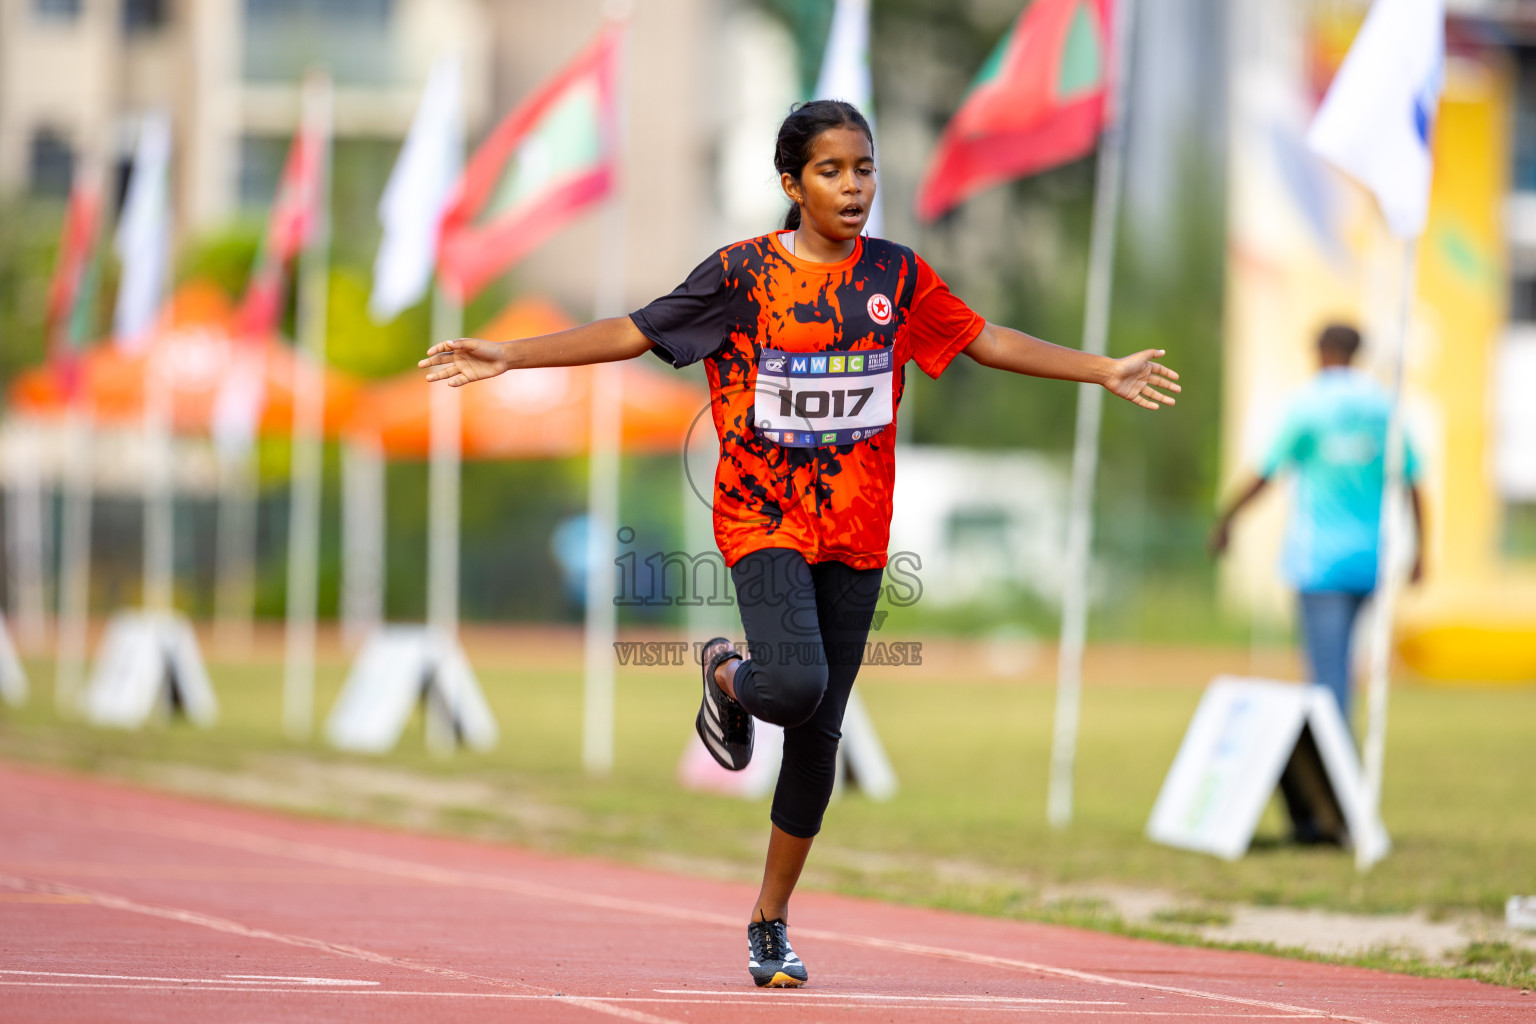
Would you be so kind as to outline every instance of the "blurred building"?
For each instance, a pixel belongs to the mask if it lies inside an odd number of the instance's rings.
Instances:
[[[95,161],[116,173],[121,188],[140,118],[153,111],[171,111],[175,135],[174,183],[177,221],[182,236],[218,226],[246,206],[259,207],[270,201],[283,153],[299,121],[299,80],[309,68],[324,68],[335,81],[335,127],[338,149],[366,141],[398,142],[403,137],[431,63],[440,53],[459,52],[465,61],[467,114],[471,124],[482,124],[490,111],[491,38],[486,5],[476,0],[5,0],[0,5],[0,189],[52,194],[65,193],[76,167]]]
[[[436,58],[455,53],[464,61],[466,121],[472,142],[580,50],[602,23],[601,0],[500,2],[496,0],[0,0],[0,192],[62,197],[78,168],[95,163],[113,177],[120,198],[140,120],[151,111],[170,110],[174,127],[173,186],[178,237],[184,239],[217,229],[242,213],[259,217],[273,196],[286,149],[299,122],[299,81],[311,67],[327,70],[335,83],[336,203],[360,205],[359,220],[370,215]],[[625,173],[627,292],[635,304],[672,287],[716,243],[715,128],[732,116],[733,94],[710,86],[724,62],[715,42],[737,5],[691,0],[659,0],[634,6],[628,63],[630,90]],[[523,283],[555,295],[579,316],[591,311],[598,218],[588,217],[541,249],[518,272]]]
[[[1536,415],[1528,396],[1536,385],[1536,3],[1450,2],[1446,82],[1433,137],[1435,168],[1427,227],[1418,244],[1405,403],[1407,428],[1423,459],[1428,506],[1427,580],[1404,599],[1399,620],[1401,651],[1421,673],[1448,678],[1536,678]],[[1331,319],[1357,322],[1367,337],[1361,363],[1386,381],[1400,313],[1400,258],[1368,194],[1312,157],[1304,142],[1306,127],[1363,18],[1367,4],[1308,0],[1243,0],[1234,21],[1228,205],[1227,352],[1224,395],[1224,478],[1230,483],[1254,465],[1276,430],[1288,394],[1316,370],[1316,333]],[[1291,602],[1275,571],[1285,502],[1272,497],[1241,534],[1224,571],[1228,597],[1268,617],[1288,614]]]

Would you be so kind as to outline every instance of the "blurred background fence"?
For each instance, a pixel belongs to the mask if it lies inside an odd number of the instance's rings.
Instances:
[[[46,292],[71,179],[85,163],[105,163],[117,205],[125,195],[137,122],[154,109],[172,111],[175,281],[215,283],[233,301],[243,292],[298,115],[298,84],[306,67],[325,67],[337,84],[328,357],[333,368],[369,380],[410,370],[429,339],[426,303],[381,326],[366,315],[379,198],[433,57],[450,50],[463,56],[471,143],[596,30],[601,5],[405,0],[5,0],[0,10],[0,365],[6,385],[45,357]],[[1132,638],[1185,625],[1204,635],[1216,600],[1203,542],[1218,472],[1227,6],[1214,0],[1150,0],[1139,42],[1129,192],[1115,313],[1114,349],[1165,347],[1185,375],[1187,398],[1152,431],[1128,408],[1109,411],[1102,482],[1098,632]],[[629,307],[669,289],[714,246],[771,228],[783,214],[770,156],[774,128],[789,103],[809,93],[824,47],[833,5],[809,0],[640,2],[632,15],[630,126],[624,163]],[[911,217],[913,189],[937,134],[1018,7],[1017,3],[875,2],[871,48],[889,236],[916,246],[979,312],[1044,337],[1074,344],[1079,332],[1093,174],[1091,158],[988,193],[927,229]],[[580,601],[565,595],[555,533],[586,505],[582,459],[470,464],[465,469],[463,613],[471,620],[577,621]],[[941,383],[918,380],[902,413],[911,443],[1062,455],[1069,447],[1073,389],[989,374],[960,360]],[[465,326],[473,333],[517,295],[547,294],[577,318],[590,315],[596,226],[589,216],[555,238],[470,305]],[[387,615],[419,618],[425,595],[426,467],[399,461],[387,469]],[[141,510],[132,495],[102,491],[95,501],[91,606],[98,613],[134,600]],[[621,516],[645,551],[682,548],[680,460],[639,456],[626,461]],[[259,442],[257,613],[282,615],[289,442],[274,437]],[[177,495],[177,603],[195,616],[213,611],[216,518],[212,493]],[[1052,630],[1052,606],[1023,584],[1006,600],[934,611],[931,624],[970,630],[1024,617],[1033,629]],[[337,612],[340,565],[340,458],[333,443],[326,452],[320,614]],[[1152,571],[1202,614],[1146,622],[1141,592]],[[108,337],[116,261],[106,260],[91,338]],[[675,607],[622,610],[627,619],[681,623]],[[57,538],[62,499],[53,498],[50,538]],[[291,296],[281,333],[295,331]]]
[[[1363,17],[1364,5],[1344,0],[1145,0],[1136,40],[1124,206],[1111,335],[1114,352],[1166,347],[1186,386],[1177,408],[1151,419],[1121,402],[1106,410],[1095,551],[1093,636],[1132,640],[1240,640],[1284,637],[1290,612],[1274,570],[1280,499],[1238,538],[1238,556],[1219,580],[1204,545],[1218,491],[1243,468],[1275,398],[1306,378],[1313,330],[1331,314],[1367,320],[1358,195],[1293,165],[1277,110],[1305,120]],[[603,14],[598,0],[558,4],[454,0],[3,0],[0,4],[0,385],[45,361],[47,294],[71,181],[87,165],[106,169],[109,225],[126,194],[135,140],[146,116],[171,112],[175,282],[210,282],[233,300],[244,291],[299,115],[299,81],[306,68],[326,68],[337,86],[326,355],[334,370],[371,382],[409,371],[431,338],[427,302],[380,326],[367,313],[381,194],[434,59],[451,52],[463,60],[463,108],[471,146],[596,33]],[[1452,61],[1441,165],[1484,169],[1438,177],[1422,321],[1437,340],[1409,383],[1422,412],[1409,422],[1430,455],[1430,586],[1404,616],[1421,633],[1483,614],[1467,594],[1494,590],[1517,646],[1535,635],[1536,428],[1509,388],[1528,375],[1536,245],[1530,187],[1536,141],[1536,4],[1463,1],[1449,4]],[[833,4],[824,0],[642,0],[633,7],[626,142],[620,166],[628,308],[668,290],[714,247],[774,227],[785,208],[770,164],[773,133],[788,104],[809,94],[826,44]],[[874,0],[870,46],[887,235],[915,247],[984,316],[1069,345],[1080,337],[1094,165],[1091,157],[983,193],[929,226],[913,218],[913,192],[942,127],[1022,5],[1018,0]],[[583,458],[467,463],[463,489],[463,614],[470,620],[578,621],[570,542],[586,503]],[[902,438],[914,445],[1036,455],[1064,465],[1076,392],[1051,382],[1010,378],[959,360],[940,382],[917,377],[902,411]],[[585,214],[471,301],[464,325],[473,334],[517,297],[546,296],[576,320],[591,316],[600,218]],[[418,619],[425,605],[426,466],[405,459],[387,467],[387,615]],[[626,457],[620,520],[636,530],[636,551],[699,547],[685,531],[680,457]],[[1013,624],[1050,636],[1056,615],[1051,593],[1021,576],[977,599],[924,602],[902,614],[912,627],[973,631]],[[134,600],[141,509],[131,494],[105,486],[96,497],[90,606],[98,613]],[[257,613],[283,614],[289,443],[277,436],[259,443]],[[214,496],[189,484],[177,497],[177,603],[198,616],[213,609]],[[335,615],[340,587],[340,456],[333,441],[325,457],[319,612]],[[42,467],[50,494],[45,563],[57,577],[61,466]],[[90,338],[108,337],[118,262],[104,259]],[[957,543],[988,544],[986,514],[962,510],[947,528]],[[621,620],[682,624],[676,606],[620,608]],[[1265,217],[1319,230],[1309,241],[1264,234]],[[295,333],[291,295],[279,331]]]

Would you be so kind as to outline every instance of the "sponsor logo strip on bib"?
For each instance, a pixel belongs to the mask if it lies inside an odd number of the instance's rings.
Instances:
[[[756,394],[757,432],[768,441],[785,446],[802,447],[852,444],[879,433],[893,420],[893,389],[892,349],[886,348],[841,352],[804,353],[764,350],[759,361]]]
[[[766,440],[779,445],[789,447],[803,447],[836,446],[855,443],[880,433],[884,427],[857,428],[820,432],[790,431],[779,431],[760,428],[756,432]]]

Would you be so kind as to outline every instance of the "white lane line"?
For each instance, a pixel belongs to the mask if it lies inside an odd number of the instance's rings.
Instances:
[[[99,906],[207,928],[219,932],[313,949],[374,963],[417,971],[495,987],[522,990],[530,994],[547,994],[534,986],[510,980],[483,976],[394,957],[349,945],[325,940],[249,927],[238,922],[180,908],[153,906],[95,890],[52,881],[37,881],[0,874],[0,885],[25,891],[43,891],[85,896]],[[565,1001],[600,1013],[644,1024],[682,1024],[676,1021],[617,1006],[610,1006],[577,997]]]
[[[592,1004],[603,1004],[603,1010],[639,1021],[660,1019],[617,1004],[658,1003],[675,1006],[704,1006],[763,1007],[768,1000],[779,999],[779,1005],[805,997],[803,993],[788,995],[763,995],[715,999],[671,1000],[619,997],[580,997],[502,992],[476,992],[370,989],[332,989],[265,987],[215,990],[233,993],[320,995],[333,996],[386,996],[475,999],[568,1003],[593,1009]],[[1259,1013],[1236,1016],[1227,1011],[1204,1011],[1117,1009],[982,1005],[967,1008],[984,1012],[1009,1012],[1056,1016],[1066,1015],[1121,1016],[1138,1019],[1155,1018],[1245,1020],[1325,1020],[1326,1016],[1320,1013],[1293,1014]],[[0,988],[13,987],[163,991],[188,991],[187,986],[172,984],[140,984],[89,982],[33,982],[0,980]],[[865,1003],[816,1003],[817,1010],[871,1010],[879,1008]],[[903,1009],[952,1012],[956,1006],[908,1006]]]
[[[1042,998],[960,994],[942,995],[913,995],[899,994],[824,992],[809,992],[802,989],[787,997],[798,999],[835,999],[903,1002],[931,1002],[935,1001],[973,1003],[1105,1006],[1127,1006],[1124,1001]],[[705,993],[695,989],[653,989],[659,995],[719,995],[723,993]]]
[[[240,829],[205,824],[148,812],[122,812],[83,800],[99,825],[130,828],[155,835],[188,839],[213,845],[446,885],[503,892],[584,907],[740,929],[740,921],[733,917],[625,898],[604,896],[552,885],[525,882],[501,876],[466,871],[302,841],[281,839]],[[1052,965],[949,948],[799,926],[795,934],[836,943],[1063,978],[1095,984],[1181,995],[1215,1002],[1266,1009],[1291,1014],[1310,1014],[1351,1024],[1385,1024],[1373,1018],[1332,1012],[1293,1004],[1111,976]],[[55,804],[28,808],[35,814],[78,824],[81,819],[58,813]]]
[[[293,976],[241,975],[226,975],[221,978],[145,976],[10,969],[0,969],[0,975],[36,976],[66,978],[99,979],[118,981],[141,981],[228,985],[246,985],[277,981],[309,985],[348,986],[378,986],[379,981],[352,979],[339,979]]]
[[[1120,978],[1067,968],[949,948],[799,927],[798,937],[811,937],[863,947],[1036,973],[1111,986],[1131,988],[1181,995],[1307,1017],[1358,1024],[1385,1024],[1377,1019],[1321,1010],[1298,1005],[1213,992],[1193,988]]]
[[[377,981],[349,979],[336,979],[302,976],[258,975],[247,975],[225,974],[224,978],[238,981],[265,982],[286,982],[310,985],[346,985],[375,986],[381,984]]]

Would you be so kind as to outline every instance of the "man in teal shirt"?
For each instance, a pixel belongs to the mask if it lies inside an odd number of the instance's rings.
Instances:
[[[1351,714],[1350,641],[1358,611],[1376,587],[1389,396],[1372,378],[1350,366],[1361,340],[1355,328],[1332,324],[1322,332],[1318,344],[1321,371],[1292,403],[1281,431],[1253,482],[1219,519],[1212,536],[1212,548],[1219,556],[1228,546],[1231,520],[1282,471],[1291,469],[1297,476],[1295,504],[1289,520],[1282,565],[1285,576],[1299,590],[1302,631],[1314,681],[1332,690],[1347,722]],[[1411,446],[1406,446],[1405,469],[1417,537],[1424,537],[1418,461]],[[1418,543],[1410,579],[1416,584],[1422,576],[1422,547]]]

